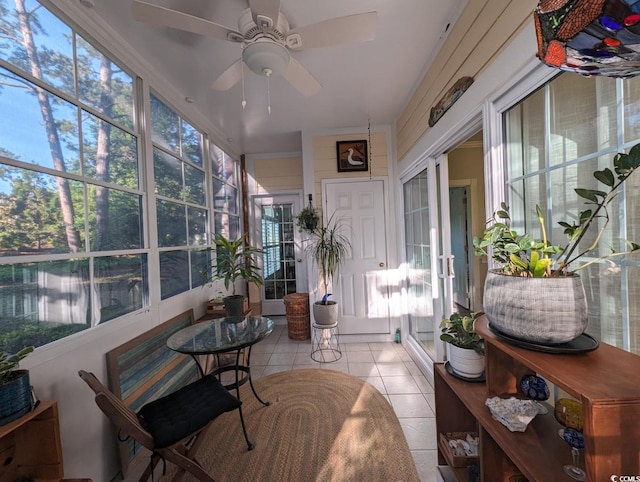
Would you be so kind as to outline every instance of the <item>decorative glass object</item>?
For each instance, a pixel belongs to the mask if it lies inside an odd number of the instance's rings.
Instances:
[[[572,463],[563,466],[565,473],[574,479],[580,481],[586,481],[586,474],[584,470],[579,467],[580,454],[580,450],[584,449],[584,440],[582,432],[569,428],[559,429],[559,435],[572,447],[571,451],[572,455]]]
[[[536,375],[526,375],[521,378],[519,386],[520,393],[524,396],[532,400],[536,401],[536,405],[538,409],[538,414],[544,414],[549,413],[547,409],[541,402],[549,399],[550,395],[550,391],[547,384],[543,378]]]
[[[601,75],[615,77],[631,77],[640,74],[640,0],[540,0],[534,14],[538,47],[538,57],[546,64],[553,67],[586,75]]]
[[[579,431],[583,431],[583,408],[581,403],[575,400],[564,398],[556,400],[554,414],[557,421],[562,425]]]
[[[558,431],[559,436],[571,447],[572,459],[572,463],[563,466],[565,473],[574,479],[580,481],[586,481],[586,474],[584,470],[579,467],[580,452],[585,446],[584,436],[582,432],[583,422],[583,415],[582,404],[577,401],[569,399],[557,399],[554,413],[558,422],[566,427]]]

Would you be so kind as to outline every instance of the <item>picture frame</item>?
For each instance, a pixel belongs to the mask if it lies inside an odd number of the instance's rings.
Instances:
[[[337,168],[338,172],[364,171],[368,171],[369,167],[368,152],[368,145],[366,140],[356,140],[352,141],[336,141]]]

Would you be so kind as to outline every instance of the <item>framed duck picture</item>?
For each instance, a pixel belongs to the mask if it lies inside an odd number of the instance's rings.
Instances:
[[[359,140],[355,141],[336,141],[337,163],[338,172],[361,171],[368,171],[368,157],[367,140]]]

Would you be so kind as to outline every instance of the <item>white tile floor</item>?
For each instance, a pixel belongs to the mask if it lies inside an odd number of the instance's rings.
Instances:
[[[311,341],[293,341],[288,338],[286,321],[273,317],[277,323],[271,335],[253,347],[251,355],[251,371],[253,380],[277,372],[305,368],[312,368],[336,370],[356,376],[372,384],[388,399],[400,421],[416,464],[422,482],[431,482],[436,480],[437,450],[434,408],[435,404],[433,387],[422,374],[402,345],[391,342],[385,343],[341,343],[342,357],[337,362],[327,363],[317,363],[310,357],[311,349]]]

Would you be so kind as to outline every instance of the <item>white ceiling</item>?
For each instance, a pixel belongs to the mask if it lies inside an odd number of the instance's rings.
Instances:
[[[237,153],[254,154],[284,153],[301,151],[301,133],[362,126],[390,124],[397,119],[419,80],[466,2],[460,0],[281,0],[281,10],[293,28],[318,22],[330,18],[375,10],[379,13],[376,40],[298,51],[291,53],[324,87],[313,97],[304,97],[282,77],[273,77],[270,82],[271,114],[267,112],[267,79],[251,73],[245,76],[246,109],[242,110],[242,87],[240,82],[227,91],[215,91],[210,88],[213,81],[242,54],[240,44],[205,37],[165,27],[155,27],[134,21],[131,12],[132,0],[93,0],[93,10],[151,63],[186,97],[191,97],[198,108],[215,125]],[[207,19],[236,30],[238,17],[248,6],[247,0],[145,0],[151,3]]]

